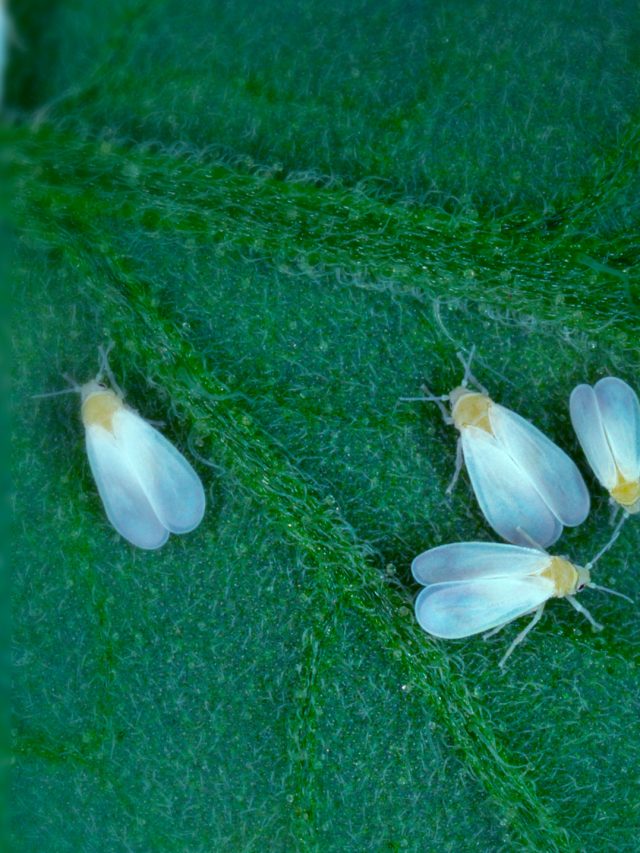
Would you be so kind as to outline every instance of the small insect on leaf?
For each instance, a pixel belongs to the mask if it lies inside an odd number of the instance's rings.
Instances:
[[[108,366],[106,352],[101,351],[102,362],[100,371],[96,378],[74,389],[81,393],[81,415],[85,430],[86,447],[91,469],[108,518],[117,531],[132,544],[144,549],[157,549],[166,542],[170,532],[178,534],[189,532],[198,526],[204,514],[205,496],[201,481],[192,467],[177,449],[157,430],[124,403],[123,396]],[[108,387],[102,380],[105,373],[109,378],[112,387]]]
[[[573,426],[581,446],[597,479],[609,492],[612,499],[628,513],[632,514],[640,512],[640,405],[637,395],[627,383],[615,377],[605,377],[592,386],[585,384],[578,385],[572,392],[570,398],[570,413]]]
[[[414,578],[425,587],[415,601],[416,618],[422,628],[434,636],[446,639],[464,638],[482,632],[495,632],[518,617],[533,613],[533,620],[517,635],[500,662],[501,668],[512,652],[541,618],[546,602],[551,598],[566,598],[573,607],[585,616],[596,630],[602,628],[573,596],[587,586],[620,595],[591,582],[590,572],[595,560],[581,568],[562,557],[552,556],[543,550],[500,543],[464,542],[435,547],[417,556],[411,565]]]
[[[455,473],[446,493],[453,489],[464,460],[479,505],[488,523],[506,541],[519,545],[526,545],[534,542],[542,547],[550,546],[559,538],[564,526],[577,526],[585,520],[590,510],[589,494],[579,470],[567,454],[528,421],[506,408],[495,403],[472,375],[468,364],[463,361],[466,371],[460,385],[447,395],[409,398],[434,402],[439,405],[447,423],[455,426],[459,432]],[[449,401],[451,413],[444,408],[443,401]],[[469,389],[470,381],[475,384],[479,390]]]

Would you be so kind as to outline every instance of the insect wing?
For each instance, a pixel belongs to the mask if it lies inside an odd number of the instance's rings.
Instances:
[[[480,507],[488,522],[498,534],[509,542],[525,546],[534,543],[542,547],[547,547],[557,540],[562,531],[561,523],[544,501],[525,472],[516,463],[503,446],[492,435],[477,427],[466,427],[460,432],[466,467]]]
[[[435,636],[447,639],[462,638],[500,626],[532,611],[550,598],[553,593],[553,583],[545,577],[522,577],[487,579],[448,583],[440,583],[424,588],[416,599],[415,608],[417,621],[424,630]]]
[[[89,425],[86,430],[86,447],[91,469],[108,518],[117,531],[132,544],[144,549],[157,549],[167,541],[169,531],[158,518],[119,443],[111,432],[98,425]]]
[[[498,405],[490,407],[489,416],[493,431],[497,439],[527,475],[547,505],[563,525],[575,526],[583,522],[589,513],[590,503],[589,493],[578,468],[565,452],[528,421],[510,410]]]
[[[133,411],[123,408],[113,416],[113,427],[116,438],[127,458],[130,466],[135,473],[148,500],[161,523],[173,533],[185,533],[197,527],[203,517],[205,506],[205,496],[201,481],[192,467],[173,445],[159,432]]]
[[[488,542],[465,542],[444,545],[431,549],[417,556],[412,563],[412,572],[415,580],[424,585],[451,581],[463,581],[472,579],[525,576],[542,571],[550,563],[550,557],[546,552],[531,548]]]
[[[570,396],[570,414],[573,427],[580,444],[595,475],[602,485],[609,490],[615,486],[617,478],[616,467],[610,446],[605,433],[599,405],[594,389],[585,383],[574,388]]]
[[[640,475],[640,404],[634,390],[623,381],[614,377],[606,377],[596,383],[594,390],[600,412],[605,433],[615,461],[622,475],[629,481],[636,481]]]

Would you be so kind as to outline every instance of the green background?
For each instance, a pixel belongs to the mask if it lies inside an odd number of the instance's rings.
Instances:
[[[444,496],[454,465],[455,435],[432,405],[399,403],[425,383],[444,394],[461,380],[457,351],[478,348],[473,370],[495,398],[535,422],[578,459],[593,494],[592,514],[581,528],[565,532],[555,551],[584,564],[611,535],[608,500],[587,469],[568,422],[567,398],[573,385],[613,372],[637,387],[640,29],[636,2],[375,2],[369,0],[185,2],[16,0],[11,7],[20,43],[12,48],[0,155],[13,200],[13,614],[14,662],[12,810],[17,851],[338,851],[637,850],[640,827],[640,635],[636,606],[592,591],[580,599],[606,627],[599,635],[563,601],[551,602],[542,622],[501,673],[497,663],[521,622],[489,641],[434,642],[414,624],[411,558],[437,543],[492,538],[463,475],[451,499]],[[62,387],[64,372],[84,382],[97,372],[97,346],[113,340],[112,365],[130,403],[195,460],[210,501],[203,525],[154,553],[134,550],[109,527],[88,469],[76,396],[34,401],[33,394]],[[634,519],[595,573],[595,581],[635,594],[639,533]]]

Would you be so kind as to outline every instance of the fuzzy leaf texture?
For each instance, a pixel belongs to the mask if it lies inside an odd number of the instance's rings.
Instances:
[[[492,538],[463,475],[450,499],[444,495],[454,467],[456,437],[433,405],[399,403],[425,383],[444,394],[461,380],[457,351],[477,347],[474,371],[496,400],[526,416],[575,457],[592,492],[592,512],[584,526],[566,531],[554,551],[584,565],[612,532],[607,497],[588,470],[570,426],[567,402],[572,386],[611,373],[640,388],[638,365],[639,34],[636,3],[527,2],[420,3],[407,0],[235,2],[115,0],[111,3],[16,1],[0,155],[11,199],[13,412],[13,846],[16,851],[322,851],[635,851],[640,828],[639,629],[637,606],[590,590],[580,598],[605,627],[599,635],[565,602],[552,600],[542,621],[501,673],[496,665],[523,621],[488,640],[434,641],[416,627],[409,565],[418,552],[445,542]],[[109,527],[88,468],[76,396],[34,400],[31,395],[64,387],[63,373],[85,382],[97,372],[97,346],[113,340],[112,366],[131,404],[192,459],[205,484],[209,506],[201,527],[149,554],[132,548]],[[635,595],[640,528],[633,518],[595,573],[595,582]]]

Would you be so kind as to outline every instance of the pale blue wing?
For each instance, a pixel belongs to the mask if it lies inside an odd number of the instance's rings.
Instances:
[[[128,458],[112,433],[98,425],[91,425],[86,428],[86,445],[90,466],[109,521],[122,536],[136,546],[145,549],[154,549],[164,545],[170,533],[165,525],[159,520],[129,462]]]
[[[572,425],[585,455],[597,479],[606,489],[611,490],[616,484],[617,476],[614,458],[604,430],[599,404],[594,389],[586,384],[580,384],[574,388],[570,396],[569,405]]]
[[[458,581],[485,578],[524,576],[541,572],[550,562],[551,558],[547,553],[536,549],[500,543],[482,542],[465,542],[442,545],[431,549],[417,556],[412,562],[412,572],[416,581],[424,585],[452,581]]]
[[[553,583],[545,577],[525,577],[486,579],[430,585],[422,590],[416,600],[415,607],[417,621],[423,629],[434,636],[449,639],[462,638],[500,626],[532,611],[552,597],[554,589]]]
[[[600,411],[605,432],[618,468],[627,481],[636,481],[640,476],[640,405],[637,395],[627,383],[615,377],[607,377],[597,382],[594,389]]]
[[[466,467],[480,507],[488,522],[499,535],[507,541],[517,545],[546,547],[554,543],[562,533],[562,524],[547,505],[524,470],[514,461],[502,444],[484,430],[473,427],[466,427],[460,432]]]
[[[581,474],[577,467],[567,454],[528,421],[510,410],[496,404],[488,410],[493,433],[509,454],[526,473],[545,502],[563,525],[575,526],[583,522],[589,513],[590,505],[589,494]]]
[[[205,497],[202,483],[193,468],[172,444],[159,432],[133,411],[123,408],[113,416],[113,429],[116,440],[126,457],[153,509],[162,524],[174,533],[185,533],[197,527],[203,517],[205,506]]]

